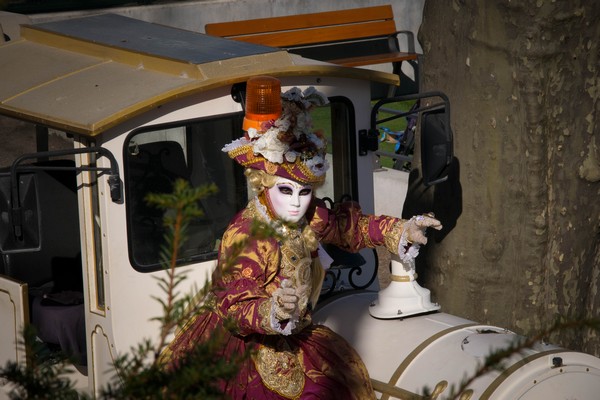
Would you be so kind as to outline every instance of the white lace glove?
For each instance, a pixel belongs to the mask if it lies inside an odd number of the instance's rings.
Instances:
[[[301,309],[306,309],[306,301],[309,289],[308,285],[303,285],[297,288],[293,287],[289,280],[282,280],[281,287],[275,290],[272,295],[272,303],[270,323],[272,328],[283,335],[290,335],[298,322]],[[281,321],[286,321],[285,326],[282,327]]]
[[[427,228],[433,228],[437,230],[441,230],[442,226],[439,220],[435,219],[433,213],[423,214],[425,215],[414,216],[405,223],[403,235],[406,235],[407,242],[412,244],[423,245],[427,243],[425,232]]]
[[[404,224],[403,229],[398,248],[398,254],[403,261],[410,261],[418,256],[420,245],[423,245],[427,243],[426,230],[428,228],[433,228],[437,230],[442,230],[442,225],[439,220],[435,219],[433,213],[428,213],[424,215],[414,216],[406,222]]]
[[[275,314],[279,320],[283,320],[290,319],[298,307],[298,301],[299,299],[295,289],[289,280],[285,280],[281,282],[281,287],[275,290],[272,295],[273,303],[273,309]]]

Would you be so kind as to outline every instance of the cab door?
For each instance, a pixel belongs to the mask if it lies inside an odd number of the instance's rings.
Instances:
[[[22,334],[25,327],[29,320],[28,291],[28,287],[26,283],[10,278],[4,275],[0,275],[0,336],[4,344],[0,348],[0,365],[4,366],[9,360],[21,364],[26,363],[26,354],[24,346],[22,344]]]

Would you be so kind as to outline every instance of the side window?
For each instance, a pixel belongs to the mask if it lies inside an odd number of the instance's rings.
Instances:
[[[345,198],[350,198],[357,200],[355,146],[356,141],[353,106],[347,98],[331,98],[329,105],[317,108],[312,111],[314,129],[323,131],[328,142],[328,161],[330,166],[325,183],[316,190],[316,196],[323,198],[328,198],[335,202]]]
[[[226,154],[221,151],[223,146],[240,136],[243,115],[238,113],[220,117],[187,122],[177,125],[155,127],[132,133],[126,141],[124,148],[129,256],[132,266],[141,271],[153,271],[160,268],[160,256],[164,243],[163,211],[148,204],[145,200],[148,193],[170,193],[176,179],[184,179],[193,187],[215,183],[218,188],[218,193],[200,201],[199,207],[204,213],[203,217],[193,220],[188,227],[187,240],[181,250],[179,264],[184,264],[216,258],[219,241],[228,223],[235,213],[246,204],[247,198],[245,181],[242,170],[236,167]]]

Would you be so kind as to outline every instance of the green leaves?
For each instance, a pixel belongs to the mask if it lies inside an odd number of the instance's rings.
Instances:
[[[11,384],[9,395],[10,399],[47,399],[50,392],[53,399],[64,400],[79,399],[78,394],[74,387],[74,383],[67,377],[71,370],[66,365],[67,357],[51,351],[44,343],[37,340],[35,329],[29,325],[24,329],[23,338],[19,345],[26,347],[27,361],[25,365],[14,362],[8,362],[0,371],[0,379]]]

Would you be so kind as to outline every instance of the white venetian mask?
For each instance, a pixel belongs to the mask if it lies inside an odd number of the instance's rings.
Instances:
[[[268,189],[267,194],[274,212],[280,219],[290,222],[295,223],[299,222],[306,212],[311,201],[312,197],[312,185],[304,185],[282,177],[278,177],[274,186]]]

